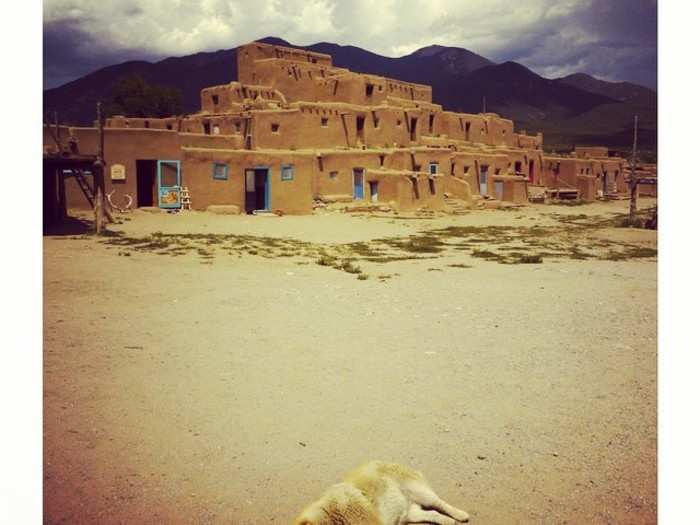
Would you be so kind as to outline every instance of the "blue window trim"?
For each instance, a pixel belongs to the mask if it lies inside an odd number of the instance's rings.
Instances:
[[[229,168],[228,164],[219,162],[214,162],[212,168],[212,175],[213,179],[218,180],[228,180],[228,176]],[[217,175],[217,168],[223,165],[224,169],[223,175]]]
[[[281,181],[290,181],[294,180],[294,166],[292,165],[282,165],[281,168]],[[288,170],[288,173],[285,177],[285,170]]]

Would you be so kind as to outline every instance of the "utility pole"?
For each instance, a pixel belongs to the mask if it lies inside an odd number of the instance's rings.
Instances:
[[[486,97],[485,94],[482,98],[482,113],[486,113]]]
[[[638,119],[637,115],[634,116],[634,134],[632,156],[632,162],[629,188],[630,186],[630,202],[629,219],[630,227],[632,227],[634,222],[634,217],[637,210],[637,183],[636,174],[637,152]]]

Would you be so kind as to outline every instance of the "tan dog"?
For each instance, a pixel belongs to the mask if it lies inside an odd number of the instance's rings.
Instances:
[[[467,513],[450,505],[438,497],[430,487],[421,473],[400,465],[374,461],[361,466],[346,476],[344,482],[332,486],[318,500],[307,507],[295,521],[293,525],[401,525],[419,523],[431,523],[441,525],[453,525],[458,522],[467,522],[469,518]]]

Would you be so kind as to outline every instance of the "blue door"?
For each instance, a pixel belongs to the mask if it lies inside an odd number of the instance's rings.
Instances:
[[[172,209],[181,207],[180,196],[181,177],[179,161],[163,160],[158,160],[158,204],[160,208]]]
[[[353,171],[354,198],[356,200],[364,200],[364,170],[356,168]]]

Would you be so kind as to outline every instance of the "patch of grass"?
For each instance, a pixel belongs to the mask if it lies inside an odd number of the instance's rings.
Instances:
[[[636,246],[631,246],[627,245],[623,251],[610,251],[601,259],[613,261],[621,261],[638,258],[656,258],[658,253],[656,249]]]
[[[316,265],[317,264],[321,266],[328,266],[332,267],[336,265],[336,259],[326,254],[322,254],[316,261]]]
[[[500,254],[487,250],[473,250],[471,254],[474,257],[482,258],[488,260],[492,261],[503,262],[507,261],[506,257]]]
[[[543,262],[542,256],[538,254],[519,254],[519,256],[513,261],[517,264],[539,264]]]
[[[383,242],[395,248],[411,253],[441,253],[444,249],[444,245],[443,241],[435,236],[427,234],[420,235],[412,235],[406,240],[394,238],[384,240]]]
[[[434,256],[418,256],[390,255],[385,256],[373,258],[367,260],[371,262],[380,263],[386,263],[402,261],[413,260],[436,259],[440,257]]]

